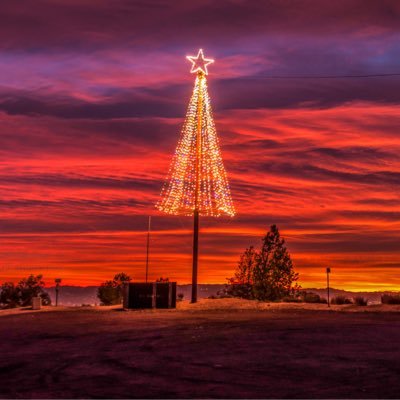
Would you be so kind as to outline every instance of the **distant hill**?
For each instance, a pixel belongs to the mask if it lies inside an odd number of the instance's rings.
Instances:
[[[85,304],[97,305],[100,303],[97,297],[97,290],[98,286],[89,286],[85,287],[77,286],[60,286],[59,293],[59,304],[67,306],[75,306]],[[49,294],[51,298],[52,304],[55,304],[55,287],[44,288]]]
[[[99,300],[97,297],[97,286],[89,286],[85,287],[77,286],[61,286],[59,294],[59,304],[67,306],[79,306],[83,304],[90,304],[92,305],[99,304]],[[397,292],[391,292],[387,291],[381,292],[354,292],[331,288],[330,291],[330,295],[331,299],[336,296],[344,296],[350,298],[357,296],[362,296],[368,299],[370,304],[380,303],[380,299],[383,294],[400,294]],[[225,284],[199,284],[198,289],[198,299],[207,298],[218,293],[218,291],[224,288]],[[185,300],[190,300],[191,296],[191,287],[190,283],[185,285],[178,285],[177,290],[177,294],[183,293]],[[302,289],[302,290],[315,293],[324,298],[327,296],[326,288],[319,289],[317,288],[312,288],[310,289]],[[46,290],[50,295],[53,305],[55,302],[55,287],[46,288]]]
[[[368,292],[364,291],[358,292],[349,291],[332,288],[330,288],[330,298],[338,296],[344,296],[351,299],[357,296],[361,296],[368,299],[369,304],[379,304],[381,301],[381,296],[385,294],[392,295],[398,295],[400,292],[390,291],[386,291]],[[312,292],[317,294],[324,298],[327,298],[327,288],[320,289],[312,288],[310,289],[301,289],[308,292]]]

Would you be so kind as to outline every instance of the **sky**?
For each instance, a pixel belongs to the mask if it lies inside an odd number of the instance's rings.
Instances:
[[[240,254],[250,245],[258,246],[270,225],[277,224],[289,250],[303,287],[325,287],[325,267],[331,266],[331,286],[352,290],[400,290],[400,3],[396,1],[341,0],[189,1],[55,0],[16,1],[3,0],[0,7],[0,282],[15,281],[32,273],[42,273],[48,286],[58,277],[70,285],[96,285],[123,270],[137,281],[144,280],[148,215],[153,216],[150,249],[150,278],[167,277],[180,283],[191,282],[192,218],[164,215],[155,208],[180,132],[195,80],[185,55],[196,54],[199,47],[216,62],[209,67],[208,85],[218,135],[237,213],[234,218],[204,218],[200,221],[199,283],[223,283],[234,273]]]

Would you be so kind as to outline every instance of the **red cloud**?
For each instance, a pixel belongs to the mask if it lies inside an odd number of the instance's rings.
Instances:
[[[399,121],[397,107],[371,104],[352,104],[324,110],[236,110],[215,115],[238,214],[236,219],[203,219],[201,226],[200,282],[222,282],[232,274],[240,253],[246,246],[257,245],[270,224],[277,223],[286,239],[304,286],[324,286],[324,267],[329,264],[335,271],[335,286],[352,289],[395,288],[400,282],[396,271],[400,258],[398,246],[400,209],[399,202],[400,164],[397,156],[400,144],[395,128]],[[2,124],[12,135],[7,136],[2,153],[1,182],[2,264],[1,280],[16,279],[29,272],[43,272],[49,281],[61,274],[69,284],[96,284],[121,270],[131,273],[135,279],[142,279],[145,253],[146,215],[152,213],[154,224],[151,246],[151,277],[166,275],[181,282],[190,282],[191,218],[163,216],[153,209],[179,132],[179,121],[160,120],[172,137],[164,139],[160,134],[158,144],[137,139],[138,129],[146,129],[145,120],[126,119],[133,134],[113,138],[95,121],[78,123],[43,117],[13,117],[2,115]],[[114,123],[111,119],[109,127],[112,132]],[[149,118],[148,126],[155,126]],[[122,127],[117,120],[114,127]]]

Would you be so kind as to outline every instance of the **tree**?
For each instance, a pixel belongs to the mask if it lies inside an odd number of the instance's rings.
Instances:
[[[248,248],[241,257],[234,277],[229,279],[226,293],[236,297],[240,297],[249,299],[253,298],[259,300],[277,300],[289,295],[292,295],[300,289],[296,282],[299,274],[294,272],[294,268],[288,251],[285,245],[285,240],[281,237],[278,229],[276,225],[272,225],[269,231],[262,240],[262,246],[259,252],[252,247]]]
[[[41,297],[43,305],[50,305],[51,301],[48,293],[43,290],[44,282],[41,275],[34,276],[33,274],[28,277],[21,280],[18,284],[17,289],[19,292],[20,302],[21,306],[27,306],[31,305],[33,297]]]
[[[285,240],[281,237],[278,229],[276,225],[272,225],[269,231],[263,239],[262,247],[255,265],[253,276],[254,281],[253,286],[253,293],[255,298],[259,300],[276,300],[291,294],[297,289],[297,285],[292,286],[298,279],[298,274],[294,272],[293,264],[288,251],[285,245]]]
[[[27,278],[24,278],[16,285],[10,282],[4,283],[1,287],[0,302],[0,306],[4,308],[11,308],[21,306],[23,307],[31,305],[33,297],[41,297],[43,305],[51,305],[51,299],[47,292],[44,291],[44,282],[42,279],[42,275],[31,275]]]
[[[10,282],[6,282],[1,285],[0,294],[0,307],[3,308],[14,308],[19,306],[20,305],[18,292],[14,283]]]
[[[100,300],[102,305],[114,305],[122,303],[123,294],[122,292],[124,283],[131,281],[131,277],[126,274],[122,272],[115,275],[113,279],[103,282],[100,286],[97,291],[97,296]]]
[[[251,246],[245,250],[245,251],[240,257],[237,269],[233,278],[228,279],[229,285],[226,292],[227,295],[235,297],[239,297],[247,299],[253,299],[253,274],[254,270],[257,260],[257,253],[253,246]]]

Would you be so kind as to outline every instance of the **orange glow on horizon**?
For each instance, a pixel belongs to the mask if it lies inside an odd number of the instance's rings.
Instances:
[[[241,252],[250,245],[259,246],[261,238],[271,224],[276,223],[285,239],[303,287],[325,287],[325,266],[332,267],[331,285],[335,288],[357,290],[400,290],[400,249],[398,245],[400,234],[400,198],[396,178],[400,172],[399,152],[400,148],[398,106],[357,103],[324,109],[238,110],[217,113],[218,130],[223,137],[222,149],[238,216],[232,220],[220,219],[216,222],[206,218],[201,223],[199,283],[222,283],[233,274]],[[167,217],[153,209],[179,132],[180,120],[158,119],[154,124],[177,134],[155,148],[135,140],[123,145],[99,134],[96,145],[82,137],[78,148],[74,143],[81,135],[82,129],[97,132],[100,125],[95,121],[84,121],[83,128],[68,120],[36,117],[32,132],[25,128],[32,125],[31,117],[0,114],[0,123],[16,136],[23,135],[21,147],[12,160],[0,166],[1,217],[0,282],[19,279],[31,273],[42,273],[47,284],[51,286],[55,277],[61,276],[65,285],[96,285],[123,270],[137,280],[143,280],[144,269],[147,214],[151,214],[154,220],[150,251],[150,277],[168,276],[181,284],[190,282],[191,266],[192,221],[190,217]],[[72,135],[72,141],[59,144],[47,139],[53,130]],[[28,150],[22,146],[30,137],[32,142],[44,138],[47,144]],[[123,120],[133,124],[133,129],[143,129],[136,117],[135,121]]]

